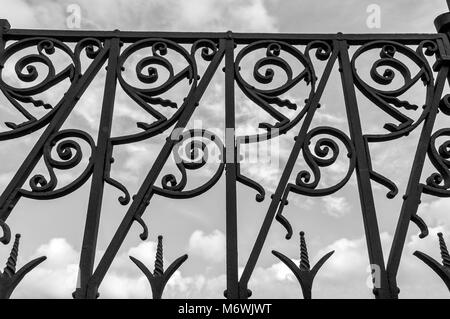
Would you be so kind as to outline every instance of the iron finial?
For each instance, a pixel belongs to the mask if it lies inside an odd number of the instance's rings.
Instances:
[[[10,255],[7,261],[6,265],[4,269],[4,273],[8,274],[11,277],[15,274],[16,270],[16,266],[18,255],[19,244],[20,238],[20,234],[16,234],[14,243],[10,253]]]
[[[17,260],[18,256],[19,248],[20,234],[16,234],[14,243],[5,267],[3,273],[0,272],[0,299],[8,299],[11,295],[16,287],[24,277],[27,274],[32,270],[47,258],[44,256],[40,257],[33,260],[24,265],[23,267],[16,271]]]
[[[300,233],[300,262],[299,266],[301,270],[310,270],[310,267],[308,254],[306,242],[305,238],[305,234],[302,230]]]
[[[445,267],[450,268],[450,256],[444,239],[443,236],[442,232],[440,232],[437,234],[439,238],[440,251],[441,253],[442,262],[444,266]]]
[[[169,265],[166,271],[164,271],[163,266],[163,246],[162,242],[163,236],[159,235],[158,238],[158,242],[155,263],[155,268],[153,273],[140,261],[131,255],[130,258],[136,265],[144,274],[147,278],[150,284],[152,291],[153,299],[161,299],[165,286],[168,281],[179,267],[187,260],[188,256],[186,255],[181,256]]]
[[[162,276],[164,272],[163,263],[163,246],[162,239],[163,241],[163,236],[159,235],[161,236],[158,236],[158,241],[156,255],[155,261],[154,276]]]
[[[305,233],[302,231],[298,234],[300,234],[300,263],[298,267],[290,258],[283,254],[277,251],[273,250],[272,253],[274,255],[284,263],[292,272],[296,277],[301,287],[304,299],[312,299],[312,288],[314,279],[317,273],[324,263],[330,258],[334,251],[329,252],[319,259],[319,261],[314,265],[311,270],[310,267],[305,237]]]
[[[450,292],[450,256],[442,234],[440,231],[437,235],[439,239],[440,251],[441,252],[442,264],[430,256],[424,253],[419,251],[414,251],[414,255],[421,260],[433,270],[443,281],[449,290]]]

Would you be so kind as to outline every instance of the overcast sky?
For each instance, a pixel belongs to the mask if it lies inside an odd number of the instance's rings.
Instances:
[[[349,33],[435,33],[433,18],[447,10],[445,0],[399,0],[395,1],[325,0],[192,0],[188,1],[170,0],[115,1],[105,0],[62,1],[40,0],[1,0],[0,18],[7,18],[13,28],[29,28],[68,29],[67,20],[74,3],[81,9],[80,28],[103,30],[192,31],[221,31],[232,30],[236,32]],[[166,265],[184,253],[189,253],[189,259],[171,279],[164,294],[165,298],[221,298],[225,287],[225,183],[223,178],[203,196],[187,200],[172,200],[155,196],[143,216],[149,228],[149,239],[143,243],[139,238],[141,227],[134,225],[100,289],[100,298],[150,298],[151,294],[149,283],[127,256],[132,255],[139,258],[153,270],[156,236],[163,234]],[[315,263],[322,255],[331,250],[337,251],[318,274],[314,284],[313,296],[320,298],[372,298],[371,289],[366,283],[369,277],[367,253],[356,181],[354,176],[342,190],[325,198],[307,198],[291,193],[285,212],[296,232],[306,231],[311,263]],[[67,197],[49,201],[21,199],[8,220],[13,232],[23,233],[19,259],[21,266],[35,256],[47,255],[48,259],[25,278],[12,296],[24,298],[70,298],[75,287],[90,181]],[[421,241],[417,235],[418,229],[411,223],[398,280],[402,298],[448,298],[448,292],[442,281],[426,266],[411,254],[416,250],[421,250],[440,260],[436,232],[443,231],[450,245],[450,217],[448,210],[450,200],[424,196],[420,208],[421,215],[430,227],[430,235]],[[382,241],[387,258],[418,137],[417,132],[400,140],[371,147],[374,169],[395,181],[399,187],[399,195],[393,200],[386,199],[384,188],[373,183]],[[239,267],[244,266],[270,202],[270,198],[292,146],[293,136],[299,131],[297,126],[279,140],[279,166],[254,164],[242,167],[243,172],[263,185],[269,194],[261,204],[254,200],[255,192],[243,185],[238,185],[239,242]],[[298,236],[289,241],[284,239],[285,231],[281,224],[274,222],[249,286],[255,298],[299,298],[301,290],[293,275],[269,252],[274,248],[298,261]],[[133,195],[157,156],[163,137],[117,147],[114,151],[113,177],[123,183]],[[96,139],[105,71],[102,70],[84,95],[63,127],[85,129]],[[327,125],[348,131],[339,74],[335,68],[312,126]],[[195,121],[206,123],[208,129],[223,135],[223,72],[217,72],[189,126],[193,126]],[[25,137],[1,143],[0,151],[3,164],[0,168],[0,186],[3,190],[42,130]],[[114,117],[113,136],[139,132],[135,122],[149,120],[149,116],[118,87]],[[103,253],[126,210],[117,200],[120,192],[106,185],[98,246],[98,257]],[[254,121],[264,119],[264,114],[241,92],[236,92],[237,126],[239,132],[259,132]],[[386,115],[359,94],[365,132],[383,132]],[[326,171],[325,183],[333,183],[345,174],[347,162],[339,160],[336,166]],[[370,4],[380,5],[381,15],[380,28],[369,28],[366,22],[369,15],[367,9]],[[2,122],[20,118],[2,95],[0,102]],[[423,88],[418,87],[413,99],[419,106],[425,102]],[[69,182],[77,173],[61,172],[61,183]],[[1,247],[0,260],[6,261],[10,247]],[[440,113],[436,129],[446,124],[445,115]],[[296,101],[304,101],[304,92],[289,96]],[[41,163],[32,174],[45,173],[45,167]],[[58,101],[60,90],[46,97]],[[201,183],[205,175],[192,177],[193,182]],[[428,162],[424,175],[433,172]],[[299,159],[295,172],[304,167]]]

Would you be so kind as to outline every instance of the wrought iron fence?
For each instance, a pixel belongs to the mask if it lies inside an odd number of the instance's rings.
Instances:
[[[147,239],[148,231],[142,216],[154,195],[177,199],[195,197],[208,191],[226,173],[226,299],[246,299],[252,295],[248,285],[272,224],[276,221],[286,228],[288,240],[293,236],[293,228],[282,212],[289,196],[327,196],[341,189],[356,174],[370,264],[379,266],[379,283],[372,289],[376,298],[397,298],[399,294],[396,279],[410,221],[420,228],[420,238],[428,235],[427,225],[417,214],[422,194],[444,197],[450,196],[450,140],[437,146],[437,139],[450,136],[450,128],[433,130],[438,111],[450,116],[450,95],[443,96],[444,86],[449,79],[450,57],[450,13],[444,13],[436,19],[437,34],[273,34],[156,32],[25,30],[11,28],[6,20],[1,20],[0,39],[0,88],[9,102],[24,118],[22,123],[5,122],[9,130],[0,133],[1,141],[18,138],[44,128],[37,141],[0,197],[0,220],[3,231],[2,244],[9,244],[12,232],[6,220],[22,197],[38,200],[52,199],[68,195],[92,178],[80,262],[79,285],[73,294],[74,298],[97,298],[99,287],[132,225],[136,222],[142,226],[141,240]],[[248,260],[240,277],[238,271],[237,182],[255,190],[257,202],[267,197],[265,188],[240,172],[240,146],[272,139],[296,128],[299,123],[299,129]],[[420,136],[388,261],[384,260],[371,183],[386,186],[388,199],[395,197],[399,191],[395,183],[372,168],[369,144],[401,139],[420,127]],[[131,197],[126,187],[111,175],[113,147],[159,136],[168,137],[136,194]],[[225,126],[227,130],[224,141],[210,131],[185,129],[222,62],[225,79]],[[98,135],[96,139],[85,131],[61,128],[80,98],[104,64],[107,69]],[[311,126],[335,64],[339,67],[350,135],[332,126]],[[94,261],[105,182],[124,193],[118,200],[128,209],[96,268]],[[143,109],[156,119],[153,123],[139,123],[140,133],[111,137],[116,88],[117,84]],[[272,117],[275,124],[257,123],[266,132],[251,136],[235,135],[235,86]],[[276,251],[272,253],[289,267],[300,283],[304,298],[310,298],[314,277],[333,252],[327,254],[311,269],[304,232],[300,232],[300,262],[298,266],[288,257]],[[164,271],[162,239],[160,235],[153,273],[138,259],[130,257],[150,281],[154,298],[161,298],[165,285],[172,275],[187,259],[187,255],[180,257]],[[19,238],[18,234],[0,281],[0,296],[7,299],[26,273],[44,261],[45,257],[34,260],[16,272]],[[393,119],[391,123],[385,123],[383,134],[365,134],[362,129],[357,96],[358,91]],[[209,147],[204,140],[211,142],[221,155],[219,165],[208,181],[195,189],[187,189],[186,170],[195,170],[205,165],[207,158],[195,159]],[[137,63],[135,72],[141,84],[157,83],[159,67],[169,73],[167,80],[147,90],[128,82],[123,73],[126,60],[144,48],[152,51]],[[39,77],[37,63],[47,67],[48,73],[38,84],[25,88],[8,84],[2,71],[9,58],[25,50],[32,50],[16,62],[14,69],[18,78],[28,84]],[[241,68],[246,56],[264,49],[264,55],[255,63],[252,76],[255,83],[273,84],[274,72],[272,66],[285,71],[286,79],[274,88],[259,88],[248,81]],[[332,165],[341,151],[347,154],[348,167],[345,175],[337,184],[324,188],[319,187],[322,168]],[[443,264],[420,252],[415,254],[433,269],[450,289],[450,258],[442,233],[439,240]],[[60,187],[55,170],[70,170],[79,164],[83,157],[80,144],[75,139],[86,143],[91,153],[88,164],[79,177],[64,186]],[[157,180],[166,162],[177,149],[186,146],[187,158],[176,162],[182,179],[169,174]],[[52,105],[34,96],[51,89],[66,79],[71,84],[57,105]],[[379,56],[370,68],[370,77],[376,85],[370,83],[357,71],[356,62],[368,51]],[[418,83],[426,92],[422,108],[400,97]],[[189,85],[189,91],[183,102],[178,104],[164,97],[164,93],[182,83]],[[303,104],[281,97],[300,82],[307,87],[308,96]],[[57,70],[51,59],[56,51],[66,54],[71,61],[63,70]],[[427,156],[437,171],[421,182],[423,167]],[[44,161],[49,177],[39,174],[31,176],[39,160]],[[177,72],[170,59],[172,53],[184,60],[185,67]],[[40,118],[31,114],[23,102],[46,110]],[[295,164],[301,153],[309,169],[295,172]],[[403,85],[395,90],[389,88],[397,75],[402,77]],[[292,119],[280,111],[281,107],[299,111]],[[325,67],[319,77],[313,59],[324,62]],[[201,75],[197,63],[201,59],[208,65]],[[171,108],[175,110],[170,116],[164,115],[158,108]],[[415,120],[406,114],[407,109],[421,114]],[[82,65],[83,53],[90,61],[84,71]],[[300,72],[293,69],[292,60],[301,66]],[[295,183],[288,181],[296,173]]]

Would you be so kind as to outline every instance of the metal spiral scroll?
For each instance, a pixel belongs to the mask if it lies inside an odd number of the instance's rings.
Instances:
[[[425,54],[429,56],[434,55],[437,51],[437,46],[435,42],[429,41],[422,42],[416,52],[406,46],[396,42],[388,41],[374,41],[360,47],[355,53],[351,62],[355,80],[355,84],[362,93],[377,106],[401,124],[387,123],[383,127],[391,133],[376,135],[369,135],[369,141],[385,141],[394,139],[405,135],[419,125],[426,115],[430,107],[429,102],[434,90],[433,72],[424,56],[423,51],[425,48]],[[415,123],[412,119],[400,111],[400,109],[411,110],[418,110],[419,106],[401,99],[401,96],[414,86],[420,80],[426,88],[426,97],[421,115]],[[361,55],[372,50],[379,50],[379,54],[380,58],[373,63],[370,72],[371,79],[378,84],[386,87],[386,89],[381,89],[375,88],[368,83],[361,79],[356,67],[356,62]],[[413,77],[408,66],[396,57],[399,55],[406,57],[420,69]],[[403,86],[393,89],[387,88],[387,86],[391,85],[398,74],[402,77],[403,82]],[[378,69],[382,67],[387,67],[381,75]]]
[[[174,124],[183,112],[186,104],[190,99],[190,97],[195,91],[199,79],[195,55],[198,50],[200,50],[202,59],[210,62],[217,52],[217,44],[210,40],[199,40],[194,43],[191,48],[191,52],[189,52],[181,45],[169,40],[156,38],[152,38],[139,41],[127,48],[120,56],[119,63],[118,79],[121,86],[126,93],[143,109],[156,119],[151,123],[138,122],[137,126],[145,131],[134,134],[112,138],[113,145],[121,144],[139,141],[156,135],[162,132]],[[124,66],[131,55],[149,47],[152,51],[152,55],[145,56],[135,65],[135,73],[139,81],[149,87],[141,88],[127,82],[123,77]],[[183,81],[187,81],[190,87],[181,105],[163,96],[170,90]],[[173,63],[169,60],[168,53],[174,53],[184,60],[185,66],[181,71],[175,74]],[[168,118],[158,111],[160,107],[177,109],[169,118]],[[162,83],[157,85],[155,84],[160,78],[159,68],[164,69],[168,74],[167,79]]]
[[[162,177],[161,182],[162,187],[153,186],[154,192],[162,196],[173,198],[191,198],[202,194],[215,185],[220,178],[224,169],[225,164],[224,151],[224,147],[218,136],[211,132],[204,129],[192,130],[185,131],[179,138],[179,140],[173,149],[173,154],[176,165],[181,175],[181,179],[177,179],[174,174],[168,174]],[[189,190],[185,190],[187,183],[187,170],[197,170],[203,167],[208,161],[209,152],[213,150],[208,147],[212,144],[219,153],[217,159],[219,162],[215,172],[208,181],[197,187]],[[209,140],[208,144],[204,143],[204,139]]]
[[[252,135],[236,136],[236,152],[238,155],[242,144],[258,143],[278,136],[285,133],[294,127],[304,116],[308,110],[310,100],[315,93],[315,88],[317,79],[311,59],[311,51],[315,50],[315,56],[318,60],[325,61],[330,57],[332,50],[330,44],[324,41],[312,41],[306,47],[304,53],[300,52],[296,47],[287,43],[279,41],[268,41],[266,40],[253,43],[242,49],[236,57],[235,68],[236,79],[237,83],[246,96],[264,110],[277,121],[275,124],[263,123],[259,123],[258,127],[268,131]],[[273,83],[277,74],[271,66],[275,66],[281,68],[285,73],[286,77],[286,81],[275,88],[270,89],[258,88],[245,81],[241,75],[241,63],[244,58],[250,54],[261,49],[266,49],[265,56],[259,59],[255,64],[253,68],[253,77],[258,83],[265,84]],[[286,93],[293,89],[300,81],[305,81],[310,88],[302,108],[294,118],[290,119],[280,112],[276,107],[297,110],[300,106],[294,102],[287,99],[280,98],[281,95]],[[260,184],[240,173],[240,165],[238,162],[237,167],[237,180],[243,184],[257,191],[256,198],[258,202],[264,201],[265,194],[265,190]],[[291,55],[304,66],[304,70],[295,75],[289,63],[282,56],[283,52]],[[261,71],[263,67],[266,67],[264,74]]]
[[[287,232],[286,238],[290,239],[293,232],[289,221],[283,215],[283,209],[287,202],[287,198],[290,192],[303,195],[312,196],[324,196],[329,195],[341,189],[348,181],[355,167],[356,161],[354,146],[346,134],[337,129],[329,127],[317,127],[310,131],[305,138],[302,148],[302,153],[305,160],[311,171],[303,170],[298,173],[295,180],[295,184],[291,183],[288,184],[284,193],[275,219],[286,228]],[[312,152],[310,144],[312,139],[321,135],[326,135],[334,137],[344,144],[346,150],[349,163],[346,175],[336,184],[332,186],[324,188],[317,188],[321,178],[321,173],[320,168],[333,165],[336,161],[340,153],[339,146],[334,140],[328,137],[322,137],[317,140],[314,146],[314,152]]]
[[[427,152],[431,162],[438,172],[433,173],[426,179],[426,183],[423,187],[423,192],[427,194],[444,197],[450,197],[450,137],[450,128],[444,128],[435,132],[431,137]],[[447,95],[442,98],[439,105],[439,109],[445,113],[449,113],[450,107],[450,95]],[[437,143],[437,139],[445,137],[448,138],[438,146]]]
[[[297,116],[293,119],[288,118],[276,109],[274,106],[296,110],[300,107],[295,103],[287,99],[280,98],[280,95],[287,93],[299,83],[304,80],[310,88],[307,99],[313,96],[315,90],[316,76],[311,62],[308,56],[299,51],[296,47],[281,41],[269,41],[266,40],[253,43],[242,49],[236,57],[235,66],[236,81],[239,86],[246,96],[269,114],[276,120],[276,124],[262,123],[258,127],[267,129],[276,128],[282,133],[286,132],[301,120],[307,110],[306,103]],[[262,49],[266,49],[265,57],[259,59],[255,64],[253,70],[253,77],[258,83],[265,84],[273,83],[277,72],[269,66],[275,66],[281,68],[284,72],[286,76],[286,81],[275,88],[267,89],[255,87],[244,80],[241,75],[241,63],[244,57],[255,51]],[[295,74],[290,65],[280,54],[284,52],[291,55],[305,68],[299,74]],[[321,42],[322,45],[317,44],[317,52],[316,56],[322,59],[327,59],[331,53],[331,48],[327,43]],[[254,136],[247,136],[243,138],[247,140],[262,140],[268,134],[257,134]],[[267,67],[263,75],[261,72],[262,67]],[[306,50],[311,50],[315,46],[311,46]]]
[[[52,38],[47,38],[37,37],[35,38],[25,39],[14,43],[7,47],[0,58],[0,88],[5,96],[17,111],[21,113],[26,120],[21,123],[5,122],[5,124],[10,130],[0,133],[0,140],[5,140],[22,136],[35,131],[41,128],[49,122],[57,110],[63,103],[65,99],[64,94],[56,105],[52,105],[45,101],[35,98],[36,95],[46,92],[58,84],[65,80],[70,81],[72,87],[81,75],[81,66],[80,55],[84,50],[89,59],[94,59],[103,47],[102,43],[98,39],[87,38],[78,42],[73,52],[67,45],[60,41]],[[35,48],[38,53],[31,53],[20,58],[16,63],[14,68],[16,76],[23,83],[31,83],[38,79],[40,75],[36,65],[46,66],[47,72],[44,78],[40,82],[28,87],[16,87],[6,83],[3,70],[7,64],[10,58],[29,48]],[[65,68],[57,73],[51,57],[57,52],[63,52],[73,62],[68,64]],[[49,111],[44,115],[38,119],[30,113],[28,109],[20,103],[25,103],[33,105],[33,107],[42,108]]]
[[[426,117],[430,108],[434,92],[434,84],[433,73],[425,56],[432,56],[438,54],[438,46],[435,41],[425,40],[420,43],[415,51],[400,43],[389,41],[373,41],[362,46],[354,53],[351,64],[354,76],[354,83],[366,97],[384,112],[400,123],[385,123],[383,127],[390,133],[376,134],[369,134],[364,136],[366,151],[370,154],[369,143],[374,142],[382,142],[396,139],[407,135],[419,125]],[[400,110],[400,109],[419,111],[419,106],[401,99],[403,95],[421,80],[425,87],[426,95],[420,115],[415,121]],[[376,83],[386,87],[386,89],[376,88],[362,79],[356,67],[356,63],[361,56],[369,52],[375,52],[379,49],[379,59],[374,62],[370,69],[370,78]],[[372,180],[390,189],[386,196],[393,199],[398,193],[397,185],[390,179],[374,171],[370,162],[369,164],[370,176]],[[418,67],[419,71],[415,75],[411,74],[410,68],[397,57],[405,57]],[[404,84],[394,89],[388,88],[399,74]],[[379,69],[385,67],[384,71],[381,75]]]
[[[74,168],[82,161],[83,153],[80,144],[70,138],[77,138],[85,141],[90,147],[91,154],[94,154],[95,144],[90,135],[82,131],[73,129],[63,130],[53,135],[46,143],[44,147],[43,154],[44,162],[48,170],[50,178],[48,179],[41,174],[36,174],[30,178],[29,183],[31,190],[20,189],[20,193],[25,197],[36,199],[52,199],[67,195],[82,186],[92,173],[93,163],[92,155],[85,169],[72,183],[58,189],[57,190],[58,180],[55,173],[55,169],[64,170],[68,170]],[[55,147],[59,159],[52,158],[52,151]]]

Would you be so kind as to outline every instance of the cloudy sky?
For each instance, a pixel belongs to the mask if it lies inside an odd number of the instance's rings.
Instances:
[[[8,19],[13,28],[28,28],[69,29],[71,8],[81,8],[80,29],[104,30],[189,31],[281,32],[304,33],[369,33],[373,32],[434,33],[433,19],[447,8],[444,0],[416,0],[378,1],[344,0],[340,1],[282,0],[169,0],[115,1],[113,6],[111,0],[67,1],[37,0],[1,0],[0,17]],[[100,298],[149,298],[151,294],[147,280],[129,259],[129,255],[139,258],[152,269],[158,234],[163,234],[166,265],[184,253],[189,253],[189,259],[169,282],[164,294],[165,298],[221,298],[225,287],[225,184],[223,177],[212,189],[200,197],[186,200],[172,200],[155,196],[143,216],[149,228],[149,239],[143,243],[139,238],[140,228],[134,224],[100,289]],[[368,260],[355,176],[342,190],[325,198],[307,198],[291,193],[285,212],[296,232],[306,231],[311,263],[315,263],[322,255],[331,250],[336,252],[319,273],[314,284],[313,296],[321,298],[370,298]],[[19,298],[70,298],[75,287],[90,182],[66,197],[49,201],[21,199],[8,220],[13,231],[22,233],[19,263],[23,264],[36,256],[46,255],[48,259],[25,278],[12,296]],[[442,230],[450,242],[450,216],[447,211],[450,200],[424,196],[419,212],[430,228],[430,235],[421,241],[417,235],[418,229],[411,224],[398,279],[402,298],[444,298],[449,295],[445,286],[435,274],[411,254],[417,249],[439,258],[436,233]],[[384,253],[387,258],[418,136],[415,132],[399,141],[371,147],[374,169],[395,181],[399,188],[399,195],[394,200],[386,200],[384,188],[373,183]],[[275,155],[278,165],[255,164],[242,166],[242,171],[263,185],[269,194],[261,204],[254,201],[255,191],[238,184],[239,244],[239,266],[244,267],[278,179],[288,156],[297,127],[277,141],[280,153]],[[274,248],[298,261],[298,237],[288,241],[284,239],[285,231],[281,224],[274,222],[249,286],[256,298],[298,298],[302,294],[293,274],[269,252]],[[157,156],[163,137],[117,147],[114,151],[115,160],[111,175],[124,184],[134,194]],[[96,137],[105,73],[103,69],[83,96],[63,127],[83,129]],[[189,126],[201,123],[211,130],[223,135],[223,72],[216,73]],[[312,126],[328,125],[348,132],[339,75],[335,68]],[[150,117],[118,87],[114,116],[113,137],[138,132],[135,122],[150,121]],[[0,186],[3,190],[42,130],[25,137],[1,143],[0,152],[3,164],[0,168]],[[116,199],[121,193],[106,185],[98,246],[98,257],[103,253],[126,210]],[[237,130],[241,133],[259,132],[254,120],[264,121],[266,116],[241,92],[236,91]],[[359,94],[365,132],[382,132],[387,117]],[[345,174],[345,162],[339,160],[336,166],[324,171],[324,183],[333,183]],[[380,28],[369,28],[367,7],[376,3],[381,10]],[[20,119],[2,95],[0,101],[2,122]],[[59,175],[61,184],[70,182],[78,172],[63,172]],[[424,103],[423,86],[414,94],[415,104]],[[191,177],[193,184],[201,182],[213,168],[207,167],[206,173]],[[289,98],[303,102],[306,93],[294,91]],[[45,98],[57,101],[64,90],[60,88]],[[0,259],[6,261],[10,246],[1,248]],[[435,128],[445,126],[445,115],[440,114]],[[44,164],[40,163],[32,174],[46,173]],[[4,76],[14,83],[13,74],[5,67]],[[295,172],[305,167],[299,159]],[[424,175],[433,172],[428,162]]]

